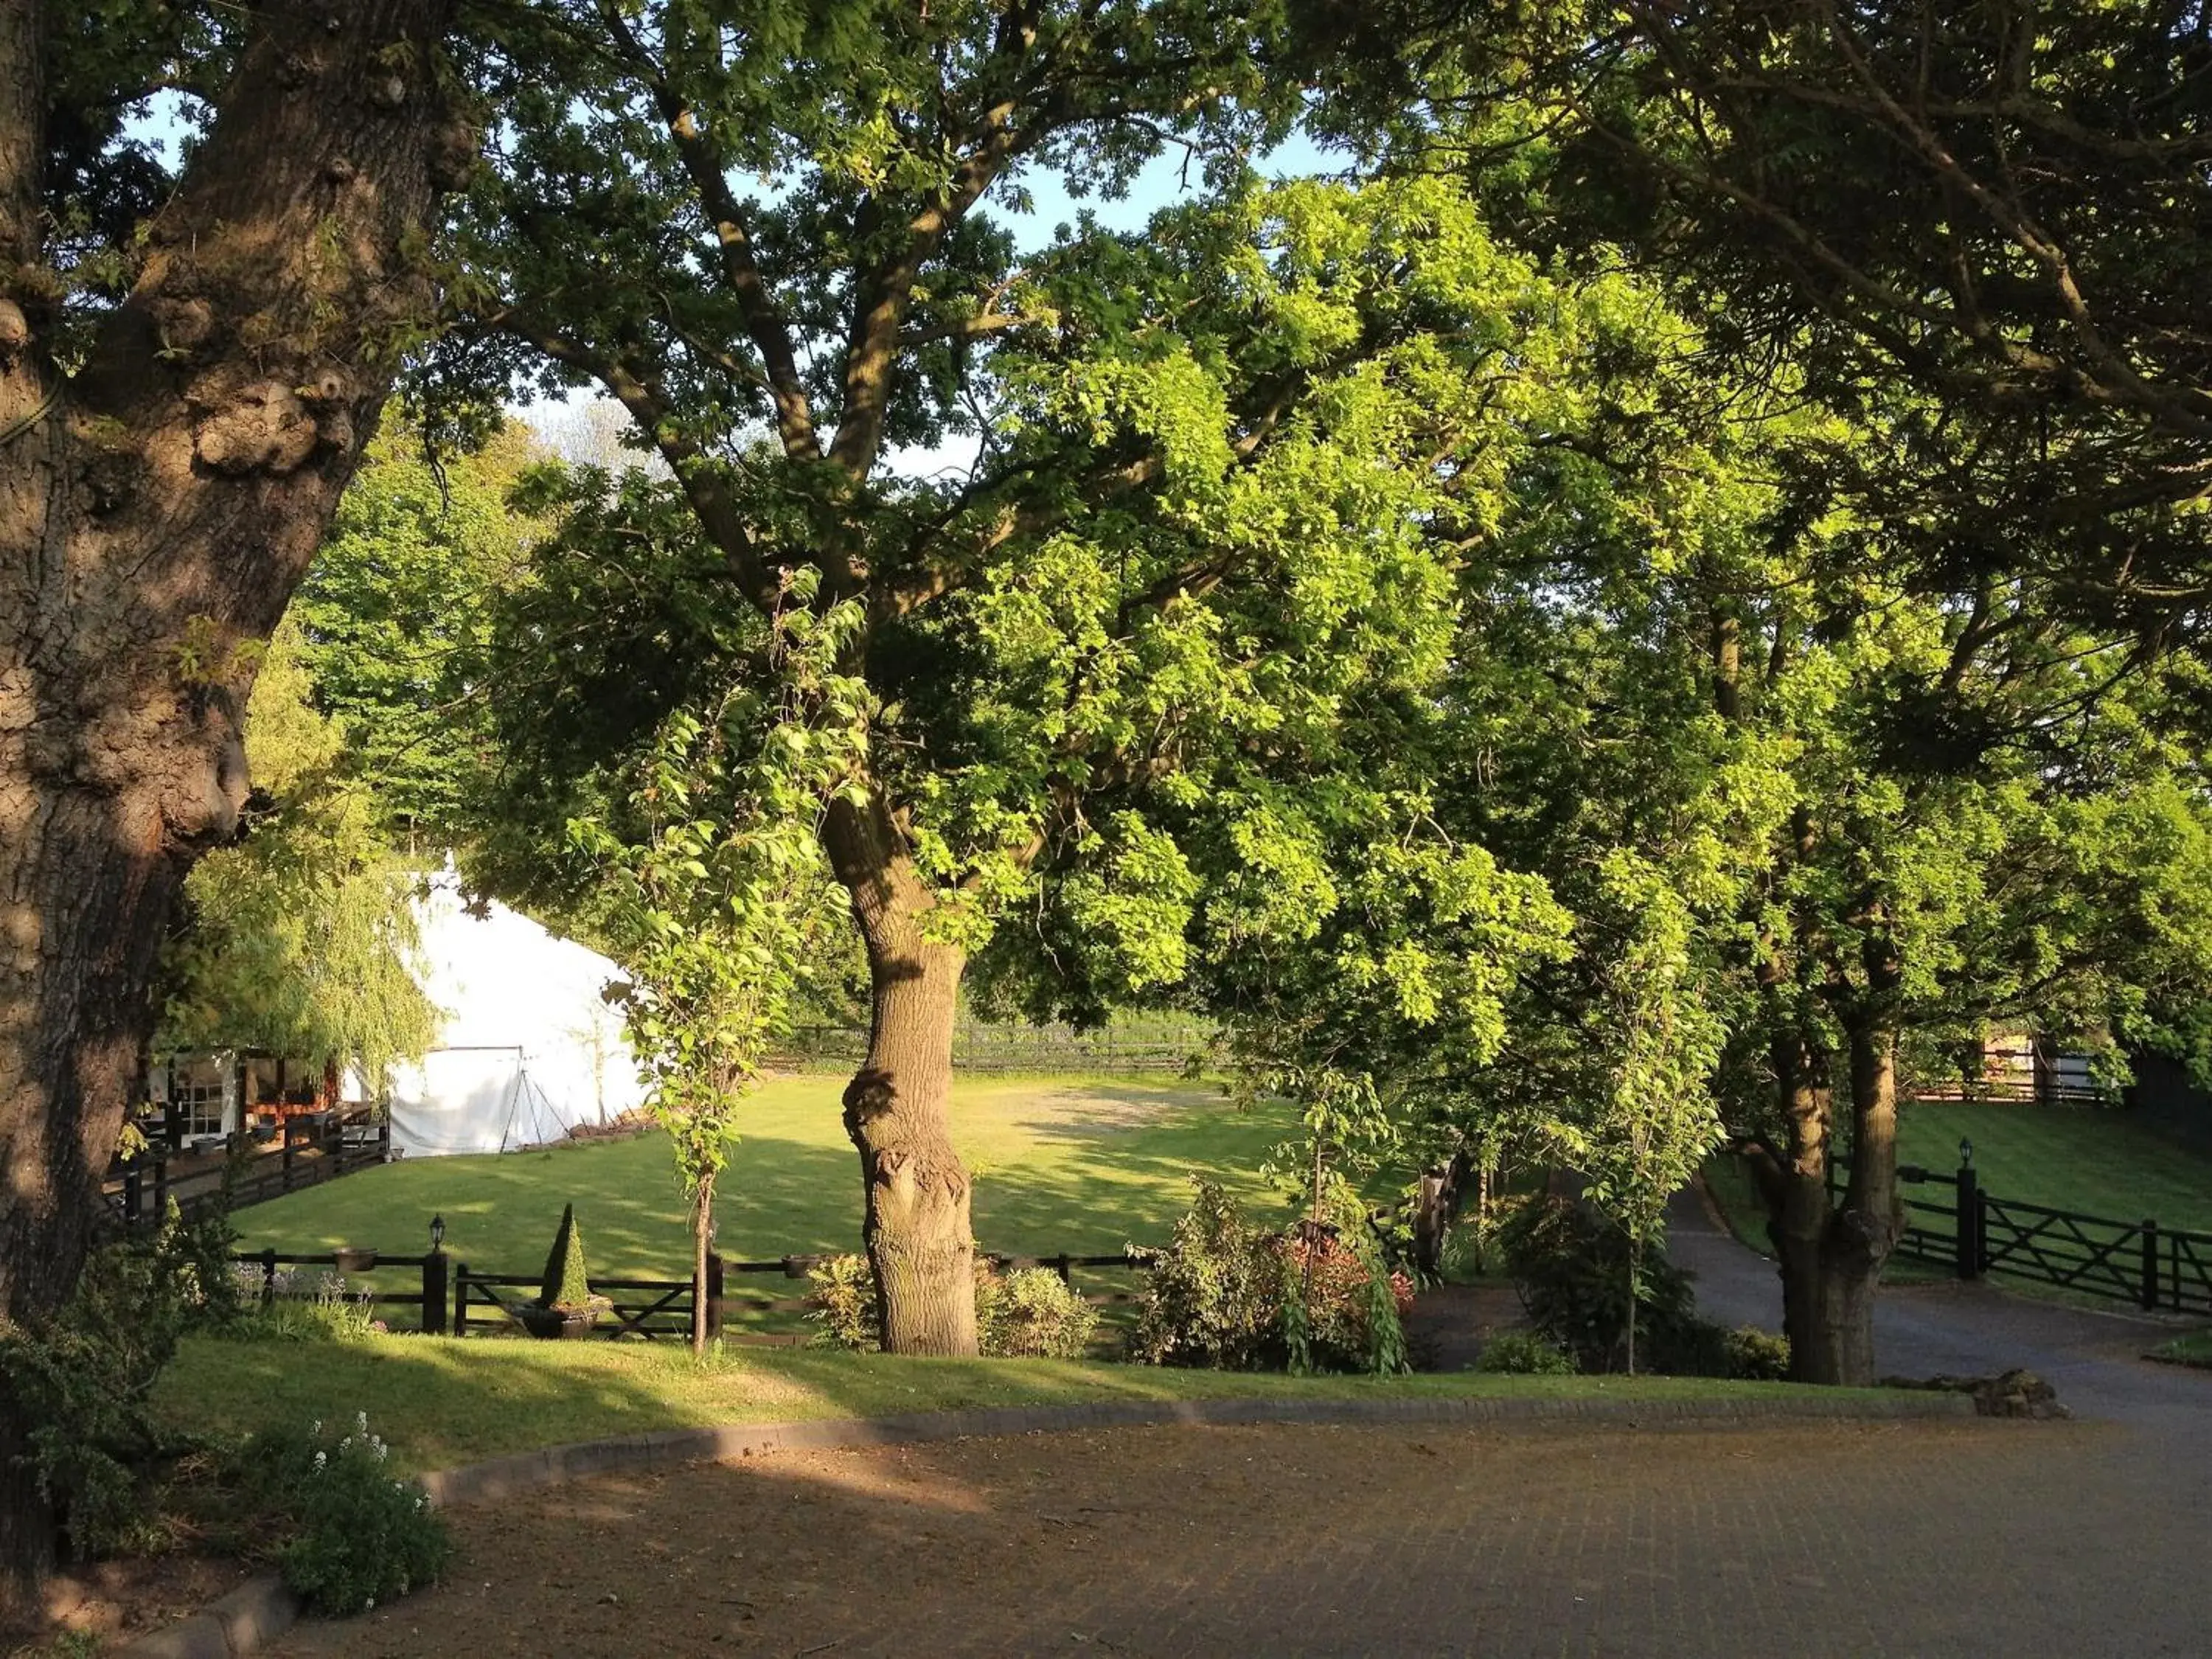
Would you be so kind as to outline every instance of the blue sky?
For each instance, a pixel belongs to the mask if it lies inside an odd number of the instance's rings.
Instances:
[[[1068,195],[1057,175],[1042,172],[1023,180],[1033,197],[1033,212],[1019,216],[994,203],[992,215],[1016,225],[1020,246],[1026,251],[1047,244],[1058,225],[1073,223],[1079,211],[1087,207],[1108,230],[1129,231],[1141,228],[1152,213],[1201,188],[1200,169],[1194,162],[1189,168],[1188,191],[1183,181],[1183,155],[1173,149],[1155,157],[1133,182],[1127,196],[1112,202],[1092,197],[1079,201]],[[1342,170],[1350,157],[1326,150],[1301,132],[1267,155],[1258,167],[1264,176],[1279,179]]]
[[[1197,195],[1204,185],[1200,168],[1194,161],[1186,170],[1183,151],[1170,147],[1146,165],[1120,198],[1071,198],[1056,172],[1037,168],[1020,179],[1031,196],[1030,211],[1018,214],[1000,200],[989,203],[987,211],[1014,229],[1018,249],[1026,253],[1048,245],[1060,226],[1072,226],[1085,210],[1090,211],[1104,228],[1120,233],[1141,229],[1156,210]],[[1340,170],[1349,158],[1320,147],[1301,131],[1261,159],[1259,169],[1265,177],[1282,179]],[[156,96],[147,112],[129,123],[129,136],[149,143],[172,166],[184,128],[174,94]],[[934,449],[906,451],[889,458],[891,469],[915,477],[969,468],[976,450],[973,440],[959,439]],[[777,192],[748,179],[738,185],[773,198]],[[577,394],[575,398],[604,398],[604,394]]]

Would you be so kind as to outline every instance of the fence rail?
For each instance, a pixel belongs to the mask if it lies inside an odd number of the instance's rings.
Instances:
[[[259,1296],[265,1306],[282,1294],[297,1294],[280,1288],[280,1276],[288,1267],[311,1267],[327,1268],[341,1278],[391,1269],[412,1269],[421,1275],[419,1290],[404,1291],[353,1279],[346,1280],[348,1294],[368,1296],[378,1310],[420,1310],[422,1330],[442,1332],[445,1327],[446,1257],[438,1252],[425,1255],[398,1256],[363,1249],[326,1252],[283,1252],[269,1249],[258,1251],[233,1253],[233,1262],[259,1270]]]
[[[377,1310],[416,1309],[422,1332],[461,1336],[511,1328],[523,1322],[542,1281],[538,1276],[479,1271],[438,1249],[424,1255],[395,1256],[364,1249],[307,1253],[269,1250],[234,1253],[233,1261],[258,1269],[264,1304],[289,1291],[280,1282],[282,1270],[299,1267],[326,1267],[341,1275],[410,1268],[420,1274],[420,1291],[402,1291],[354,1280],[353,1293],[368,1295]],[[610,1316],[595,1322],[589,1334],[602,1339],[689,1340],[695,1306],[693,1281],[689,1279],[592,1278],[591,1293],[606,1298]],[[773,1276],[802,1281],[830,1255],[792,1255],[769,1259],[731,1261],[710,1253],[708,1273],[709,1335],[722,1334],[732,1310],[793,1314],[810,1305],[806,1297],[731,1294],[726,1285],[731,1276]],[[1048,1267],[1072,1285],[1076,1271],[1144,1271],[1153,1264],[1154,1252],[1137,1249],[1109,1255],[987,1255],[999,1269]],[[1085,1299],[1098,1306],[1133,1301],[1125,1291],[1088,1293]],[[789,1335],[750,1334],[748,1341],[775,1343],[805,1340]]]
[[[2132,1304],[2144,1310],[2212,1315],[2212,1235],[2160,1226],[2154,1218],[2130,1222],[2001,1197],[1984,1188],[1972,1164],[1963,1164],[1954,1175],[1900,1165],[1907,1223],[1895,1247],[1899,1255],[1951,1269],[1962,1279],[1994,1274],[2045,1284],[2081,1294]],[[1923,1185],[1951,1188],[1952,1202],[1925,1199],[1911,1189]],[[1850,1159],[1835,1156],[1829,1162],[1832,1195]]]
[[[274,1151],[247,1150],[258,1145],[244,1130],[230,1137],[221,1157],[180,1155],[161,1146],[117,1162],[102,1186],[110,1222],[126,1231],[160,1224],[173,1195],[185,1220],[210,1207],[237,1209],[392,1160],[390,1121],[373,1121],[368,1109],[331,1114],[315,1123],[286,1119]],[[241,1160],[234,1171],[226,1166],[233,1158]]]

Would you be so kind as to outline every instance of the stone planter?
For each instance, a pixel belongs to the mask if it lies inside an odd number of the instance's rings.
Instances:
[[[526,1304],[510,1310],[532,1337],[542,1340],[580,1340],[588,1336],[602,1310],[598,1307],[568,1308]]]

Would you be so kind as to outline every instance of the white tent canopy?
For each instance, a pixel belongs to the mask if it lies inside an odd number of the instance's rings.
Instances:
[[[414,1157],[506,1151],[559,1139],[574,1125],[607,1121],[641,1104],[647,1090],[624,1036],[619,1015],[603,1000],[603,988],[621,975],[613,962],[493,901],[473,910],[464,903],[451,871],[436,880],[418,907],[425,992],[447,1015],[437,1044],[419,1065],[394,1067],[390,1092],[393,1146]]]

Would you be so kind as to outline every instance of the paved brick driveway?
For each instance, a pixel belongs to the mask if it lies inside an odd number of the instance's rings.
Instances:
[[[1158,1428],[981,1439],[899,1449],[797,1454],[658,1476],[605,1479],[455,1514],[465,1559],[447,1587],[346,1625],[301,1627],[282,1650],[301,1655],[996,1655],[1775,1656],[2204,1654],[2212,1645],[2202,1577],[2212,1534],[2212,1450],[2125,1425],[1948,1422],[1656,1430],[1617,1427]]]
[[[1784,1423],[1668,1429],[1601,1425],[1127,1428],[768,1457],[743,1465],[588,1482],[454,1513],[464,1560],[447,1587],[347,1625],[301,1627],[283,1652],[345,1656],[860,1655],[1423,1656],[1796,1656],[2212,1655],[2212,1374],[2148,1366],[2133,1358],[2151,1332],[2135,1323],[1952,1285],[1885,1295],[1879,1333],[1885,1369],[1990,1370],[2024,1362],[2053,1377],[2080,1422]],[[1708,1226],[1691,1203],[1674,1216],[1674,1253],[1698,1272],[1701,1298],[1723,1319],[1772,1321],[1779,1308],[1772,1268]]]

